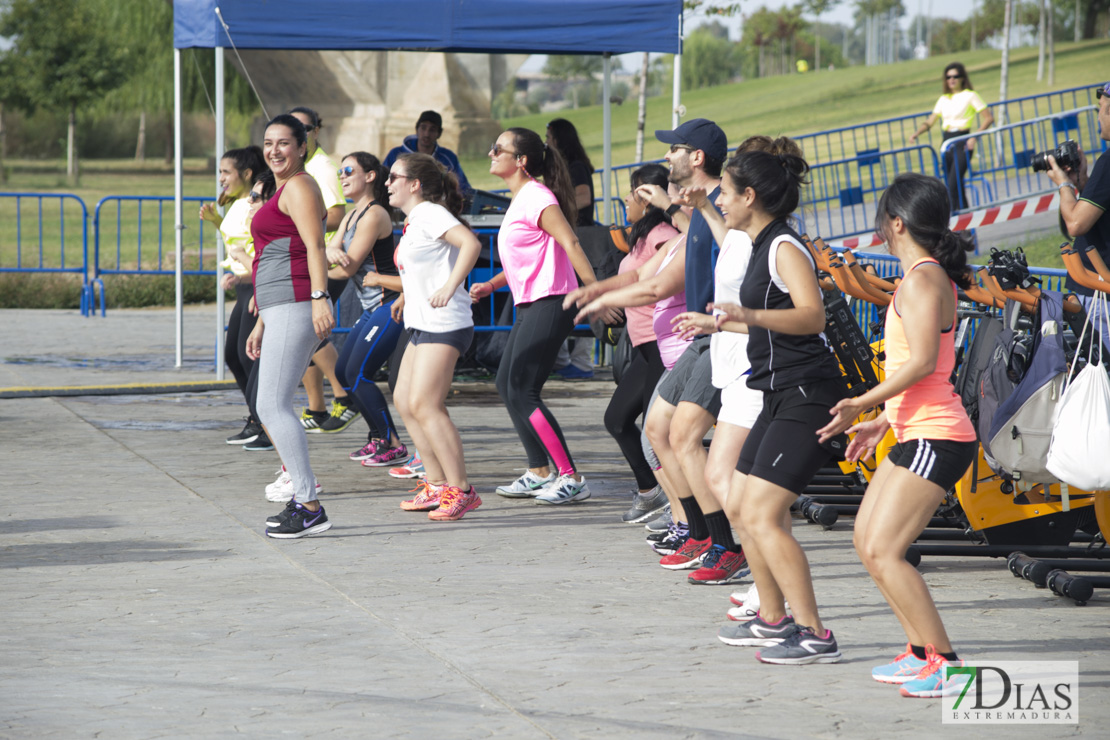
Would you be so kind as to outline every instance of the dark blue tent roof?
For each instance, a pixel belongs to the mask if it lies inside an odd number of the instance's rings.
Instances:
[[[177,49],[227,47],[231,46],[215,12],[218,6],[237,48],[321,50],[429,50],[446,52],[589,54],[640,52],[680,53],[679,24],[683,0],[406,0],[402,2],[373,0],[174,0],[174,44]]]

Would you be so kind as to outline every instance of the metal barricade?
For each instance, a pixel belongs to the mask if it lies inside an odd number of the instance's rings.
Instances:
[[[897,175],[906,172],[920,172],[940,176],[939,160],[935,151],[930,146],[920,145],[890,151],[849,158],[813,166],[808,176],[809,184],[804,188],[798,210],[809,232],[814,236],[821,236],[826,239],[841,238],[868,232],[873,229],[875,210],[879,197]]]
[[[97,277],[104,274],[153,275],[175,275],[174,200],[173,196],[106,196],[97,203],[94,214],[95,245],[94,250],[94,269]],[[211,237],[205,234],[205,223],[197,214],[200,204],[213,201],[211,197],[184,197],[183,275],[216,275],[215,250],[210,246],[206,254],[204,245],[211,242]]]
[[[1091,105],[994,127],[986,132],[955,137],[946,140],[941,148],[944,176],[949,183],[950,193],[961,199],[958,210],[964,211],[1018,198],[1052,191],[1056,187],[1044,171],[1034,172],[1031,165],[1034,155],[1053,149],[1064,140],[1075,139],[1085,151],[1096,152],[1106,148],[1100,137],[1096,106]],[[971,138],[976,140],[973,156],[968,158],[966,172],[960,172],[959,164],[964,158],[966,144]]]
[[[89,282],[88,219],[87,207],[81,198],[73,194],[12,192],[0,194],[0,272],[31,273],[67,273],[81,275],[81,314],[87,317],[92,310],[92,289]],[[80,240],[79,245],[74,243],[75,238]]]

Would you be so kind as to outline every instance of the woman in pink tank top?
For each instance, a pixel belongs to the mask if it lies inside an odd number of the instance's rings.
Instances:
[[[831,410],[833,421],[818,432],[823,440],[845,430],[855,434],[845,454],[851,462],[871,454],[891,427],[898,441],[872,477],[856,519],[854,541],[858,554],[896,614],[908,638],[907,648],[890,663],[874,668],[871,676],[880,683],[900,684],[903,697],[940,697],[945,687],[945,666],[960,664],[923,578],[905,559],[906,548],[920,535],[948,490],[964,475],[977,453],[976,434],[949,380],[954,364],[954,328],[956,321],[956,286],[968,287],[965,252],[972,248],[969,237],[948,230],[949,204],[945,186],[936,178],[914,173],[900,175],[882,196],[877,209],[876,228],[902,263],[904,277],[886,313],[886,379],[861,397],[842,400]],[[859,414],[886,402],[886,410],[875,419],[854,424]]]

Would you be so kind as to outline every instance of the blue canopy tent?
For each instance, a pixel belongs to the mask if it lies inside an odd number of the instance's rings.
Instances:
[[[212,48],[216,54],[216,151],[223,151],[223,49],[232,46],[238,48],[308,50],[398,50],[467,53],[536,53],[604,55],[604,139],[602,195],[608,219],[611,158],[609,85],[611,55],[632,52],[674,53],[676,57],[674,108],[679,108],[678,60],[682,50],[682,0],[561,0],[552,3],[535,0],[408,0],[401,2],[362,0],[315,0],[309,7],[301,0],[174,0],[176,282],[177,286],[176,365],[181,367],[183,354],[182,267],[183,233],[181,111],[181,49]],[[218,338],[223,336],[224,308],[220,292],[217,313]],[[222,338],[217,341],[217,374],[223,379]],[[218,246],[218,262],[223,260],[222,245]]]

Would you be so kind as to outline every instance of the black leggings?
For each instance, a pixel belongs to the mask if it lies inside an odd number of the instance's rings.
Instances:
[[[657,486],[657,481],[650,465],[645,458],[641,442],[641,433],[635,422],[638,417],[645,413],[654,390],[664,370],[657,343],[652,341],[636,346],[633,350],[633,359],[621,378],[606,410],[604,420],[606,428],[616,441],[632,470],[640,490],[646,490]]]
[[[575,473],[574,465],[559,425],[539,396],[543,386],[553,369],[560,346],[572,329],[576,308],[562,309],[563,295],[545,297],[530,303],[517,306],[516,320],[509,334],[496,377],[496,385],[527,454],[529,468],[547,467],[552,461],[561,475]]]
[[[225,338],[225,361],[234,376],[237,385],[250,406],[254,406],[250,402],[248,391],[248,381],[255,362],[246,354],[246,342],[257,321],[257,316],[248,310],[248,304],[253,294],[253,285],[249,282],[236,284],[236,301],[228,321],[228,326]]]
[[[965,140],[949,148],[944,154],[943,165],[946,183],[950,201],[951,210],[952,214],[969,206],[966,188],[966,177],[972,152],[967,151]],[[943,136],[944,140],[957,136],[966,135],[970,131],[958,131],[956,132],[944,132]]]

